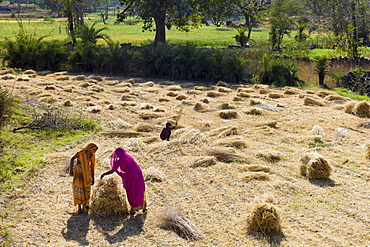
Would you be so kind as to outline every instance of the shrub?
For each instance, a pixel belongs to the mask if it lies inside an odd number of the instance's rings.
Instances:
[[[7,90],[3,89],[0,86],[0,129],[3,125],[5,120],[5,118],[11,114],[11,106],[13,102]]]

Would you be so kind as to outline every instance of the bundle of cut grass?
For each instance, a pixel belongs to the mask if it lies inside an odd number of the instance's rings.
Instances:
[[[211,166],[216,164],[216,158],[212,156],[202,156],[204,157],[199,157],[194,159],[190,161],[190,166],[193,167],[206,167]]]
[[[121,100],[124,101],[136,101],[137,99],[137,97],[132,95],[129,95],[125,94],[127,95],[122,95]]]
[[[131,138],[126,141],[126,142],[123,146],[123,147],[126,151],[133,152],[137,152],[142,151],[145,147],[145,143],[140,140],[136,138]]]
[[[219,92],[229,93],[233,91],[234,90],[224,87],[219,87],[218,89],[218,93]]]
[[[251,115],[257,115],[255,116],[259,115],[262,115],[263,113],[264,112],[260,109],[256,108],[253,108],[245,112],[246,114]]]
[[[238,92],[252,93],[256,91],[255,90],[251,88],[238,88],[237,91]]]
[[[334,92],[324,91],[320,91],[316,94],[321,97],[327,97],[325,96],[336,94]]]
[[[139,123],[136,127],[136,131],[139,132],[150,132],[154,130],[154,127],[151,125],[144,123]]]
[[[324,131],[321,126],[317,125],[315,125],[310,132],[311,135],[317,135],[324,136]]]
[[[179,143],[188,144],[195,144],[199,143],[202,144],[207,143],[207,139],[206,139],[205,135],[198,130],[191,127],[187,127],[189,128],[184,128],[176,132],[176,136],[180,136],[179,139]]]
[[[176,98],[176,100],[183,100],[188,98],[189,97],[183,94],[179,94]]]
[[[164,211],[164,213],[159,217],[160,223],[160,225],[165,229],[173,230],[175,232],[181,237],[186,239],[189,240],[197,240],[202,239],[206,236],[205,235],[202,230],[193,224],[188,218],[183,215],[183,213],[177,210],[172,209],[168,209]]]
[[[269,167],[265,166],[257,165],[243,165],[239,167],[241,169],[246,171],[255,172],[269,172],[271,171]]]
[[[172,86],[168,86],[167,89],[170,91],[181,91],[182,89],[183,88],[179,85],[170,85]]]
[[[232,105],[231,105],[228,103],[223,103],[219,105],[218,106],[217,108],[222,110],[231,109],[236,109],[236,107]]]
[[[271,98],[282,98],[285,96],[281,93],[278,93],[272,92],[268,94],[268,97]]]
[[[140,118],[146,120],[156,118],[158,118],[162,116],[158,114],[153,112],[144,112],[139,114]]]
[[[341,95],[329,95],[325,97],[325,100],[330,101],[346,101],[349,99]]]
[[[218,81],[216,85],[220,87],[227,87],[228,85],[226,82],[222,81]]]
[[[93,188],[92,193],[90,200],[90,214],[93,214],[101,216],[116,215],[126,214],[129,209],[129,205],[127,201],[126,193],[122,185],[122,180],[117,174],[113,174],[103,179],[99,179],[95,184]]]
[[[238,162],[249,163],[249,161],[244,157],[235,153],[235,150],[231,148],[226,148],[228,149],[211,149],[206,151],[206,153],[208,156],[212,156],[214,157],[218,160],[222,162],[229,163],[234,162]]]
[[[346,129],[339,127],[336,129],[335,130],[335,135],[341,138],[346,138],[350,137],[350,136]]]
[[[244,174],[242,179],[244,182],[248,182],[254,180],[269,180],[269,175],[264,172],[248,172]]]
[[[259,93],[262,94],[268,94],[269,93],[269,89],[265,88],[261,88],[260,90],[259,88]]]
[[[199,111],[207,109],[207,106],[202,103],[197,102],[193,107],[193,108],[195,111]]]
[[[363,101],[356,104],[353,109],[353,113],[357,116],[362,117],[370,117],[370,105],[365,101]]]
[[[272,203],[262,200],[256,199],[252,204],[247,216],[247,226],[248,232],[261,232],[265,234],[275,234],[281,232],[281,221],[278,210]]]
[[[257,124],[258,127],[264,127],[277,128],[277,123],[279,123],[275,120],[274,120],[270,122],[266,122]]]
[[[328,162],[320,155],[316,153],[310,153],[301,158],[301,162],[303,163],[300,167],[300,175],[305,176],[310,179],[327,179],[330,177],[332,169],[331,168]]]
[[[304,100],[304,105],[311,106],[325,106],[325,104],[321,101],[311,97],[305,97]]]
[[[250,104],[251,106],[258,105],[262,104],[262,102],[258,100],[251,99],[250,102]]]
[[[355,102],[350,102],[345,106],[344,110],[346,112],[344,113],[353,114],[353,110],[356,104]]]
[[[209,93],[208,91],[206,95],[209,97],[213,97],[211,98],[223,96],[224,94],[219,92],[213,91],[209,91]]]
[[[216,134],[219,138],[220,137],[219,134],[225,132],[225,131],[230,132],[234,132],[235,130],[235,133],[231,133],[228,135],[234,135],[238,134],[236,132],[236,127],[227,126],[223,126],[212,130],[207,134],[210,136],[216,136]],[[227,136],[226,134],[225,136]]]
[[[295,94],[299,94],[300,92],[298,89],[290,87],[285,87],[283,88],[284,92],[282,93],[290,95]]]
[[[216,143],[218,145],[228,147],[234,147],[239,149],[246,148],[246,144],[244,140],[240,137],[234,137],[236,138],[232,138],[222,139]]]
[[[237,97],[244,98],[250,98],[251,96],[249,93],[245,92],[240,92],[236,94]]]
[[[160,182],[164,181],[164,174],[156,168],[152,166],[143,171],[145,181],[156,182]]]
[[[208,88],[204,86],[194,86],[194,90],[203,91],[209,90],[208,89]]]
[[[276,163],[280,161],[281,159],[280,154],[278,152],[272,151],[267,151],[265,152],[261,152],[256,154],[256,157],[259,158],[260,158],[270,163]]]
[[[155,85],[156,84],[152,81],[147,81],[149,82],[141,83],[141,86],[148,87],[154,87]]]
[[[224,110],[219,112],[219,117],[223,119],[234,119],[238,117],[238,113],[236,111],[230,110]]]

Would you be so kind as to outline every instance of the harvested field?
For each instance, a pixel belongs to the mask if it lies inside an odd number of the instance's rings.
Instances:
[[[13,222],[4,222],[13,236],[15,246],[293,246],[370,246],[370,188],[370,171],[368,143],[370,132],[365,125],[358,125],[367,121],[367,115],[348,114],[351,110],[345,109],[348,99],[327,101],[321,98],[331,94],[319,91],[289,88],[270,88],[264,85],[247,85],[233,87],[223,84],[221,90],[206,84],[194,84],[156,80],[137,78],[125,78],[69,74],[64,72],[42,76],[35,74],[27,80],[16,80],[26,75],[4,76],[0,77],[0,85],[13,89],[13,94],[22,101],[39,100],[50,106],[62,108],[71,112],[82,112],[83,116],[96,120],[102,127],[101,132],[89,136],[47,155],[45,165],[31,182],[7,203],[1,202],[0,206],[6,208],[10,215],[16,215]],[[133,216],[122,214],[104,216],[92,214],[77,214],[77,207],[73,205],[72,180],[65,169],[71,156],[90,141],[99,145],[95,183],[99,180],[101,174],[109,169],[109,158],[115,147],[122,146],[133,156],[141,167],[146,179],[148,214],[139,213]],[[330,166],[330,179],[311,179],[300,174],[301,157],[308,153],[316,153],[324,157]],[[179,127],[173,130],[170,141],[162,141],[158,136],[167,121],[175,122],[177,118]],[[179,224],[169,226],[169,217],[163,218],[163,213],[170,208],[174,210],[172,215]],[[260,198],[267,193],[273,196],[274,202],[254,203],[256,197]],[[238,96],[243,100],[233,100],[239,93],[247,93],[249,98]],[[262,109],[260,114],[252,114],[251,108]],[[264,237],[256,237],[252,231],[262,232]],[[176,100],[178,95],[187,96],[186,100]],[[271,92],[285,97],[268,97]],[[45,90],[45,86],[53,86],[55,90]],[[228,107],[222,106],[225,102],[231,102]],[[269,220],[260,222],[261,216]],[[122,85],[130,81],[132,86]]]

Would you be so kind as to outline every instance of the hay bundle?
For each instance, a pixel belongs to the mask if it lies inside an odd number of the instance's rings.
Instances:
[[[259,115],[262,115],[263,113],[264,112],[260,109],[256,108],[253,108],[245,112],[246,114],[251,115],[257,115],[255,116]]]
[[[317,125],[315,125],[310,132],[311,135],[317,135],[324,136],[324,131],[321,126]]]
[[[114,174],[103,179],[99,179],[95,184],[92,191],[92,195],[90,199],[90,214],[100,215],[99,216],[118,215],[127,213],[129,210],[129,205],[126,198],[126,193],[123,187],[121,178],[118,175]]]
[[[231,105],[228,103],[223,103],[219,105],[218,106],[217,108],[222,110],[231,109],[236,109],[236,107],[232,105]]]
[[[244,98],[250,98],[251,96],[249,93],[245,92],[240,92],[236,94],[237,97]]]
[[[141,103],[139,107],[140,109],[144,109],[149,110],[154,109],[154,106],[152,104],[146,103]]]
[[[243,101],[243,98],[239,97],[240,96],[235,96],[233,99],[233,101],[238,102],[239,101]]]
[[[242,92],[249,93],[253,93],[256,91],[254,89],[248,88],[238,88],[237,91],[238,93]]]
[[[117,93],[127,93],[131,92],[131,89],[128,87],[121,87],[119,88],[115,88],[111,91],[113,91]]]
[[[353,113],[357,116],[362,117],[370,117],[370,105],[365,101],[363,101],[356,104],[353,109]]]
[[[258,100],[251,99],[250,102],[250,104],[251,106],[258,105],[262,104],[262,102]]]
[[[136,138],[131,138],[126,141],[126,142],[123,146],[123,147],[126,151],[133,152],[137,152],[142,151],[145,147],[145,143],[140,140]]]
[[[210,131],[208,135],[212,137],[217,135],[218,138],[220,138],[233,135],[237,135],[238,133],[237,127],[225,126],[223,126]]]
[[[224,87],[219,87],[218,89],[218,93],[219,92],[229,93],[233,91],[234,90]]]
[[[187,99],[187,96],[183,94],[179,94],[176,98],[176,100],[182,100]]]
[[[204,86],[194,86],[194,90],[203,91],[209,90],[208,89],[208,88]]]
[[[310,153],[301,158],[301,162],[303,163],[300,167],[300,175],[305,176],[310,179],[327,179],[329,178],[331,174],[331,170],[332,170],[328,162],[320,155],[316,153]]]
[[[139,132],[150,132],[154,130],[154,127],[152,125],[144,123],[139,123],[136,127],[136,131]]]
[[[325,104],[321,101],[311,97],[305,97],[304,100],[304,105],[311,106],[325,106]]]
[[[145,181],[156,182],[160,182],[164,181],[164,174],[156,168],[152,166],[143,171]]]
[[[153,112],[142,112],[144,113],[140,113],[139,115],[141,119],[145,120],[154,119],[152,118],[157,118],[161,117],[161,115]]]
[[[223,87],[227,87],[228,85],[226,82],[222,81],[218,81],[218,84],[217,82],[216,86]]]
[[[242,179],[244,182],[248,182],[254,180],[269,180],[269,175],[264,172],[248,172],[246,173],[245,173]]]
[[[187,128],[181,129],[181,131],[177,131],[176,135],[180,135],[179,139],[179,143],[188,144],[202,144],[207,143],[206,137],[205,137],[203,133],[202,133],[198,130],[191,127],[189,127]]]
[[[285,87],[283,88],[284,92],[282,93],[290,95],[296,94],[299,94],[300,92],[298,89],[290,87]]]
[[[262,94],[268,94],[269,93],[269,89],[267,88],[261,88],[260,90],[259,88],[259,93]]]
[[[265,152],[261,152],[256,154],[256,157],[259,158],[260,158],[270,163],[276,163],[280,161],[281,159],[280,154],[278,152],[272,151],[267,151]]]
[[[344,113],[353,114],[353,110],[356,104],[355,102],[350,102],[345,106],[344,110],[346,112]]]
[[[240,137],[234,137],[236,138],[232,138],[222,139],[216,143],[218,145],[228,147],[234,147],[239,149],[246,148],[246,144],[244,140]]]
[[[270,168],[266,166],[256,165],[243,165],[239,167],[241,169],[245,171],[256,172],[268,172],[268,174],[271,170]]]
[[[218,160],[222,162],[228,163],[235,162],[240,162],[249,163],[249,161],[244,157],[240,155],[236,154],[235,150],[231,148],[226,148],[228,149],[211,149],[206,151],[206,153],[208,156],[212,156],[214,157]]]
[[[208,107],[202,103],[197,102],[193,107],[194,110],[197,111],[198,111],[204,110]]]
[[[346,129],[339,127],[336,129],[335,130],[335,135],[341,138],[346,138],[350,137],[350,136]]]
[[[320,91],[316,94],[320,97],[324,97],[335,94],[334,92],[324,91]]]
[[[188,240],[196,240],[203,239],[205,236],[202,230],[193,224],[188,218],[183,215],[183,213],[177,210],[171,209],[166,209],[159,218],[161,227],[165,229],[172,230],[178,234],[179,236]]]
[[[172,86],[168,86],[167,89],[167,90],[172,91],[181,91],[182,89],[183,88],[179,85],[170,85]]]
[[[248,213],[247,218],[247,226],[248,232],[261,232],[266,234],[281,233],[281,220],[279,214],[279,212],[275,206],[271,202],[264,200],[256,199],[252,204]]]
[[[325,100],[330,101],[346,101],[349,99],[341,95],[329,95],[325,97]]]
[[[209,93],[208,91],[206,95],[209,97],[213,97],[212,98],[223,96],[224,94],[219,92],[213,91],[209,91]]]
[[[193,167],[206,167],[211,166],[216,164],[216,158],[212,156],[202,156],[204,157],[199,157],[194,159],[190,161],[190,166]]]
[[[159,98],[158,101],[161,102],[168,102],[171,100],[168,98]]]
[[[169,92],[165,95],[172,97],[176,97],[180,94],[177,92],[171,91]]]
[[[256,126],[259,127],[266,127],[275,128],[276,130],[278,122],[275,120],[274,120],[270,122],[265,122],[257,124]]]
[[[269,99],[270,98],[275,98],[273,99],[278,98],[284,98],[284,95],[282,93],[278,93],[272,92],[268,94]]]
[[[219,117],[223,119],[236,119],[238,117],[238,113],[236,111],[230,110],[224,110],[219,112]]]
[[[142,83],[141,86],[148,87],[154,87],[155,85],[156,84],[152,81],[147,81],[149,82]]]

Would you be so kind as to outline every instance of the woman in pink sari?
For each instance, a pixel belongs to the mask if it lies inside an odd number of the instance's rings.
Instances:
[[[101,175],[102,180],[104,176],[109,175],[115,172],[122,178],[123,187],[125,188],[128,200],[131,207],[130,213],[133,214],[138,210],[142,209],[144,213],[148,210],[146,208],[147,204],[146,202],[145,183],[144,178],[141,170],[139,166],[133,158],[129,155],[126,152],[122,147],[118,147],[111,156],[110,160],[110,164],[111,170],[106,172]]]

